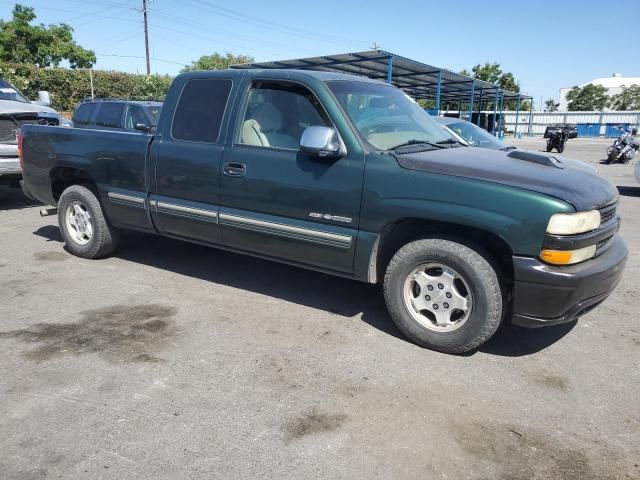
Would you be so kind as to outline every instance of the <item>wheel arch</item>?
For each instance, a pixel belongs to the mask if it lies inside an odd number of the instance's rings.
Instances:
[[[50,171],[49,175],[51,183],[51,191],[52,197],[57,203],[63,191],[70,186],[75,185],[84,185],[95,193],[99,199],[97,184],[90,174],[85,170],[76,167],[62,166],[56,166]]]
[[[435,237],[457,241],[477,250],[482,254],[488,255],[490,260],[499,269],[504,281],[511,283],[513,276],[513,251],[506,240],[494,232],[466,225],[421,218],[404,218],[385,225],[378,236],[370,253],[368,279],[370,283],[379,283],[383,280],[386,269],[393,256],[400,248],[408,243],[422,238]]]

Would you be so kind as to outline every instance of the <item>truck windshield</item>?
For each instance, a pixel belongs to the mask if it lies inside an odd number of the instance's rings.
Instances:
[[[485,130],[468,121],[457,122],[448,124],[447,127],[462,137],[472,146],[499,150],[505,148],[505,144]]]
[[[443,143],[453,139],[452,135],[430,118],[418,104],[398,88],[376,83],[345,81],[329,81],[327,84],[361,135],[374,149],[387,150],[402,144],[425,142],[434,144]]]
[[[30,103],[28,99],[26,98],[12,85],[4,80],[0,79],[0,100],[6,100],[15,101],[23,103]]]

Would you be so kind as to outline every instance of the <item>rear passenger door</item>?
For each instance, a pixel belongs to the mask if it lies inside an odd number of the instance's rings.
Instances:
[[[169,125],[162,125],[162,132],[155,144],[152,154],[155,164],[155,175],[150,204],[153,219],[159,231],[164,234],[214,244],[222,243],[218,226],[219,194],[219,169],[224,137],[221,133],[226,125],[227,105],[233,90],[233,82],[230,78],[216,77],[189,79],[183,84],[174,114]]]

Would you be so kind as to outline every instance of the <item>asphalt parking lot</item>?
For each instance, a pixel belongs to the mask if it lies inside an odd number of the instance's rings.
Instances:
[[[139,479],[355,478],[496,479],[640,479],[640,292],[640,189],[630,165],[599,165],[609,140],[570,139],[564,154],[590,162],[620,189],[621,230],[631,250],[624,281],[606,302],[574,324],[530,331],[505,324],[491,341],[469,356],[451,356],[422,349],[406,341],[388,318],[379,288],[265,261],[161,238],[136,234],[127,235],[115,256],[94,262],[65,253],[55,217],[39,218],[38,208],[15,191],[0,189],[0,406],[0,477],[10,479],[70,478]],[[526,139],[516,144],[540,150],[544,142]]]

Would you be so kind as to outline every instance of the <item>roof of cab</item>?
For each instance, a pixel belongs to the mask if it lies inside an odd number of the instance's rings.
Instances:
[[[186,76],[192,78],[205,78],[213,76],[230,76],[233,78],[238,78],[248,74],[252,77],[261,77],[285,79],[308,79],[312,78],[323,82],[330,81],[348,81],[364,83],[373,83],[386,85],[386,83],[376,80],[361,76],[334,72],[299,69],[227,69],[225,70],[215,70],[195,71],[181,74],[181,76]]]

